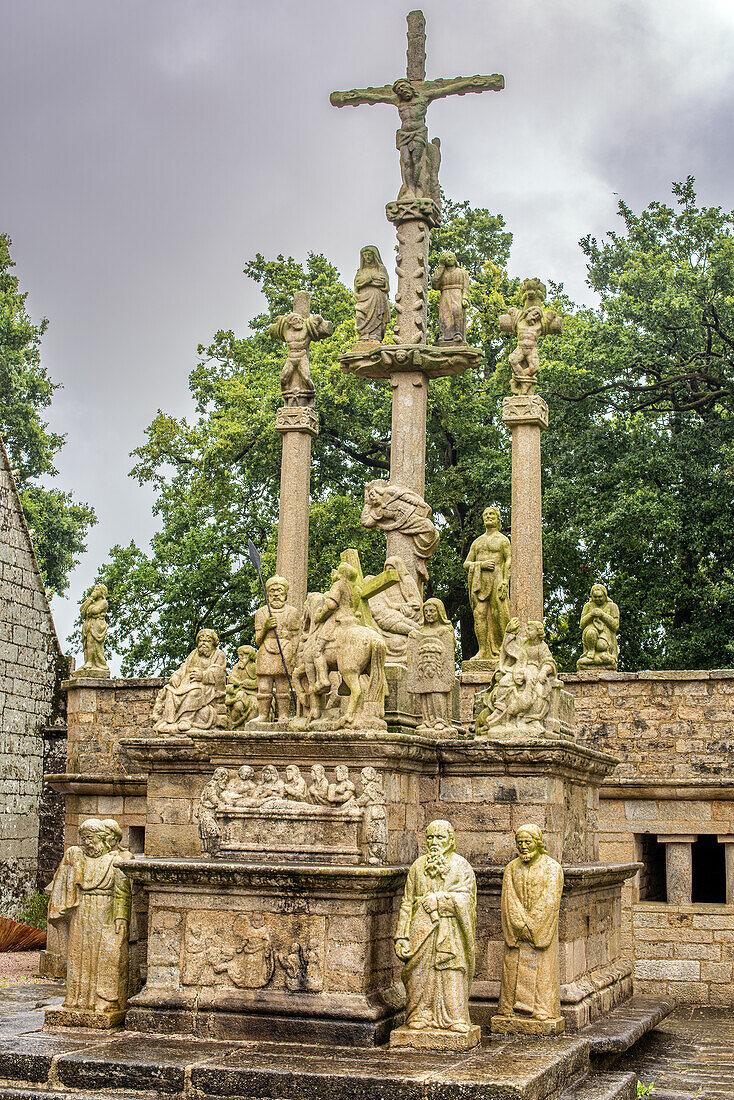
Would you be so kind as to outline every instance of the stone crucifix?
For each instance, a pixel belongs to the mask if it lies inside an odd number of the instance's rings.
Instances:
[[[440,224],[438,173],[441,146],[437,139],[429,142],[426,121],[427,108],[433,100],[451,95],[504,89],[504,77],[499,74],[431,80],[425,79],[425,20],[421,10],[408,13],[407,74],[388,86],[331,93],[330,102],[336,107],[383,103],[397,107],[401,124],[395,139],[400,155],[402,185],[397,200],[386,205],[387,219],[396,226],[398,241],[396,310],[397,314],[396,343],[363,349],[359,345],[339,358],[343,370],[363,378],[389,379],[392,390],[390,484],[396,491],[424,495],[425,478],[427,397],[429,378],[458,374],[481,362],[481,352],[464,344],[447,347],[433,347],[426,343],[429,278],[428,262],[431,227]],[[411,537],[396,529],[387,534],[387,554],[401,556],[415,578],[423,584]]]
[[[288,350],[288,356],[281,373],[281,388],[285,404],[277,410],[275,428],[282,436],[282,451],[276,572],[289,581],[289,601],[301,611],[307,590],[308,544],[310,489],[311,441],[318,433],[318,415],[314,408],[314,389],[309,367],[309,348],[312,341],[322,339],[333,334],[333,324],[310,312],[310,294],[300,291],[295,294],[293,311],[277,318],[268,331],[270,336],[285,343]]]

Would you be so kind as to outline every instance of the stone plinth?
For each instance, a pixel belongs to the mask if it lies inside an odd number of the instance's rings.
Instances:
[[[559,958],[562,1014],[567,1031],[578,1030],[627,999],[632,993],[632,964],[622,949],[620,937],[622,884],[637,873],[638,863],[602,864],[568,864],[564,865],[564,886],[559,919]],[[503,866],[475,866],[478,890],[477,907],[477,961],[471,1004],[472,1019],[487,1024],[495,1012],[500,989],[500,979],[504,946],[501,924],[500,900]],[[558,1025],[548,1033],[558,1034]]]
[[[121,865],[124,871],[147,892],[150,912],[147,984],[130,1003],[126,1027],[137,1031],[175,1033],[223,1039],[253,1038],[372,1046],[385,1040],[391,1028],[400,1022],[404,994],[399,983],[400,964],[394,954],[392,941],[407,868],[279,867],[221,861],[146,859]]]
[[[512,431],[512,481],[511,526],[512,557],[511,614],[523,623],[543,620],[543,567],[542,544],[541,469],[541,431],[548,426],[548,407],[542,398],[535,394],[507,396],[503,402],[503,421]]]
[[[130,770],[118,752],[119,740],[135,736],[139,730],[149,728],[153,707],[157,693],[167,681],[163,678],[113,678],[81,677],[65,681],[61,686],[67,696],[67,773],[95,774],[122,773]]]
[[[390,1035],[390,1048],[408,1048],[420,1051],[428,1051],[439,1052],[443,1051],[460,1052],[465,1052],[477,1047],[481,1040],[481,1028],[477,1025],[471,1025],[468,1032],[464,1033],[424,1028],[419,1030],[412,1029],[405,1026],[393,1029]]]

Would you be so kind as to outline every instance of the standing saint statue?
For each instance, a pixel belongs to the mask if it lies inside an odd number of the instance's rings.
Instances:
[[[466,311],[470,305],[469,292],[469,276],[467,271],[458,265],[456,256],[450,252],[443,252],[439,258],[439,265],[431,280],[431,285],[434,290],[440,291],[439,308],[439,345],[466,345]]]
[[[577,670],[600,668],[616,670],[618,666],[618,652],[617,635],[620,619],[618,606],[608,596],[607,590],[603,584],[597,583],[592,586],[589,601],[584,605],[580,622],[584,652],[577,662]]]
[[[82,623],[81,633],[84,658],[84,665],[72,674],[76,677],[110,677],[110,671],[104,655],[104,643],[107,631],[106,613],[108,609],[107,590],[105,584],[96,584],[81,605],[80,612]]]
[[[492,1032],[520,1032],[530,1034],[561,1034],[565,1028],[560,1008],[560,986],[558,948],[558,925],[564,878],[562,866],[547,854],[541,830],[536,824],[520,826],[515,837],[519,855],[508,864],[504,872],[501,899],[502,927],[505,944],[498,1014],[491,1019]]]
[[[456,853],[453,827],[446,820],[434,820],[426,830],[426,853],[415,861],[409,871],[399,915],[395,939],[396,954],[404,963],[402,978],[406,991],[406,1025],[391,1032],[391,1045],[403,1045],[437,1049],[469,1049],[480,1041],[480,1028],[471,1023],[469,1015],[469,991],[475,967],[476,887],[475,875],[469,863]]]
[[[500,331],[517,334],[517,346],[510,355],[509,362],[512,371],[511,386],[513,394],[533,394],[539,367],[538,338],[550,334],[559,334],[562,330],[562,319],[553,309],[543,310],[547,288],[539,279],[525,279],[522,287],[523,309],[513,308],[499,318]]]
[[[446,735],[452,733],[451,712],[451,699],[455,678],[455,633],[446,613],[443,601],[432,597],[423,604],[423,625],[413,631],[410,636],[408,690],[417,696],[420,702],[422,721],[417,728],[416,733]]]
[[[493,667],[497,666],[504,633],[510,618],[509,590],[511,567],[511,541],[501,533],[501,519],[499,508],[487,507],[483,513],[485,532],[472,543],[464,565],[468,573],[469,598],[473,613],[475,632],[479,649],[472,661],[486,662]]]
[[[258,646],[256,662],[258,715],[253,721],[263,723],[268,721],[274,695],[278,720],[290,716],[291,706],[289,676],[294,667],[298,647],[300,627],[300,616],[298,610],[287,602],[289,587],[288,581],[276,574],[268,579],[265,586],[269,604],[258,609],[255,615],[255,640]]]
[[[129,881],[117,865],[128,853],[117,848],[115,840],[123,834],[115,822],[89,818],[79,827],[79,845],[68,848],[54,876],[50,892],[48,919],[53,922],[68,922],[67,971],[66,997],[61,1008],[47,1010],[46,1023],[52,1025],[103,1028],[117,1026],[124,1019],[128,989],[128,934],[131,912],[131,889]]]
[[[227,728],[226,701],[226,654],[218,648],[219,637],[215,630],[204,628],[196,634],[196,648],[172,675],[169,682],[158,694],[152,716],[155,731],[159,733],[187,733],[193,730],[205,730],[215,728]]]
[[[315,389],[310,373],[309,360],[309,349],[311,342],[323,339],[333,334],[333,324],[317,314],[309,314],[308,309],[309,299],[307,294],[296,295],[296,307],[292,313],[280,316],[269,326],[269,335],[286,343],[288,356],[282,370],[280,379],[282,395],[286,406],[313,406]]]
[[[440,538],[439,533],[432,521],[432,509],[418,493],[402,485],[387,482],[382,479],[375,479],[365,486],[365,502],[361,517],[361,524],[365,527],[378,527],[386,531],[398,531],[412,539],[416,572],[419,581],[428,580],[427,562],[437,548]]]
[[[362,248],[360,254],[360,267],[355,276],[354,285],[356,305],[356,325],[359,343],[372,342],[382,343],[390,318],[389,279],[387,270],[383,263],[378,249],[374,246],[369,245]]]

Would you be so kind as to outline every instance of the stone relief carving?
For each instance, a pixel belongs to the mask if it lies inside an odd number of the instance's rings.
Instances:
[[[537,346],[539,337],[550,334],[559,334],[562,330],[562,318],[553,310],[543,310],[547,287],[538,278],[525,280],[522,287],[523,309],[512,308],[498,319],[501,332],[514,333],[517,337],[517,346],[508,359],[512,372],[511,387],[513,394],[533,394],[539,366],[538,350]]]
[[[584,605],[580,622],[584,652],[577,662],[577,670],[600,668],[616,670],[618,665],[618,652],[617,635],[620,619],[618,606],[609,598],[606,587],[600,583],[592,585],[589,601]]]
[[[257,714],[257,696],[256,649],[248,644],[237,648],[238,660],[227,677],[226,690],[226,704],[230,729],[240,729]]]
[[[466,311],[470,304],[469,293],[470,286],[468,272],[458,265],[457,257],[451,252],[443,252],[439,258],[439,265],[431,280],[432,288],[440,292],[439,307],[439,345],[443,346],[456,344],[461,345],[466,344]]]
[[[478,738],[507,738],[529,736],[544,737],[546,733],[544,723],[550,709],[552,692],[561,688],[556,664],[545,641],[543,623],[530,621],[523,628],[518,619],[512,619],[507,627],[500,652],[498,668],[489,689],[477,694],[475,701],[475,733]]]
[[[360,254],[360,265],[355,277],[354,285],[356,308],[356,325],[359,343],[381,343],[390,320],[389,281],[387,270],[383,263],[378,249],[374,246],[369,245],[362,248]]]
[[[320,992],[323,988],[323,978],[321,958],[319,951],[309,948],[305,948],[299,941],[294,941],[287,952],[279,952],[277,958],[279,964],[285,972],[285,983],[286,989],[292,992]]]
[[[515,837],[519,855],[508,864],[504,872],[501,899],[502,927],[505,944],[498,1014],[491,1021],[492,1032],[522,1032],[530,1034],[560,1034],[564,1029],[564,1021],[561,1015],[558,946],[558,924],[564,877],[561,865],[547,854],[541,830],[537,825],[530,824],[519,827]]]
[[[455,635],[453,627],[449,621],[442,600],[431,598],[423,606],[423,624],[411,632],[409,647],[408,680],[408,690],[418,697],[421,709],[422,721],[415,732],[445,734],[452,730],[451,715],[451,696],[455,679]]]
[[[365,502],[361,517],[361,524],[367,528],[378,527],[386,531],[398,531],[412,539],[416,569],[419,579],[424,581],[428,579],[427,562],[436,550],[440,539],[439,533],[432,521],[432,509],[419,494],[404,486],[378,479],[368,482],[365,488]]]
[[[217,633],[210,629],[202,629],[197,633],[196,648],[172,675],[168,684],[161,689],[156,698],[152,718],[154,728],[157,733],[188,733],[193,730],[206,730],[214,728],[227,728],[226,691],[226,657],[223,651],[217,648],[219,639]]]
[[[107,588],[102,584],[95,584],[89,596],[83,601],[80,608],[82,645],[84,657],[84,665],[73,673],[73,677],[110,677],[110,671],[104,655],[104,643],[107,631],[106,613],[108,609]]]
[[[115,820],[89,818],[79,828],[79,845],[68,848],[53,878],[50,894],[48,914],[50,922],[68,922],[66,996],[61,1008],[48,1010],[46,1023],[66,1026],[111,1027],[121,1023],[126,1009],[128,986],[128,936],[131,914],[131,889],[129,881],[116,864],[131,855],[120,846],[122,831]]]
[[[489,506],[483,511],[484,533],[473,541],[464,564],[468,574],[469,599],[473,614],[475,632],[478,644],[478,653],[470,660],[474,665],[496,667],[504,634],[510,617],[509,591],[511,568],[511,542],[501,531],[502,524],[499,509]]]
[[[386,803],[381,777],[374,767],[368,766],[361,771],[362,791],[357,800],[357,805],[363,808],[363,826],[362,837],[368,865],[378,865],[384,863],[387,858],[387,818]]]

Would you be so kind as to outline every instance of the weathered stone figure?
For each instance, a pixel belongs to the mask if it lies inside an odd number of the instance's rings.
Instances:
[[[300,617],[298,610],[287,602],[289,586],[286,579],[276,574],[268,579],[265,585],[270,607],[266,605],[258,609],[255,616],[255,640],[258,647],[256,662],[258,715],[254,722],[268,722],[273,698],[275,697],[277,719],[286,719],[291,711],[290,690],[288,680],[289,675],[294,668],[299,639]]]
[[[432,597],[423,604],[423,625],[412,632],[409,648],[409,665],[408,690],[419,697],[423,722],[417,729],[418,733],[436,732],[445,734],[452,729],[450,709],[455,676],[455,633],[441,600]]]
[[[95,584],[89,596],[81,603],[80,612],[82,623],[81,633],[84,658],[84,665],[73,673],[75,677],[110,677],[110,671],[104,655],[104,643],[107,631],[106,613],[108,609],[107,588],[102,584]]]
[[[392,555],[385,560],[385,570],[395,570],[399,579],[398,584],[393,585],[370,599],[369,606],[373,619],[387,646],[387,663],[405,665],[407,660],[408,636],[420,623],[422,603],[420,590],[417,583],[408,570],[402,558],[397,555]]]
[[[79,845],[68,848],[52,881],[47,917],[53,922],[68,921],[67,989],[62,1009],[47,1010],[46,1024],[103,1028],[115,1026],[123,1020],[126,1007],[128,984],[128,934],[131,911],[131,890],[129,881],[116,865],[125,855],[112,847],[115,837],[106,822],[90,817],[79,828]]]
[[[271,338],[283,341],[288,349],[288,357],[281,371],[281,389],[285,406],[314,405],[314,386],[309,369],[309,349],[311,341],[318,341],[333,334],[333,324],[319,315],[302,312],[298,307],[298,299],[293,313],[280,316],[268,327]]]
[[[580,622],[584,652],[577,662],[577,669],[601,668],[617,670],[618,665],[618,655],[617,634],[619,627],[619,608],[608,596],[607,590],[603,584],[597,583],[591,587],[590,599],[584,606]]]
[[[527,735],[544,736],[543,722],[549,712],[552,691],[558,682],[557,666],[546,643],[543,624],[531,621],[523,628],[517,620],[512,620],[507,629],[500,656],[496,685],[489,694],[487,707],[476,715],[476,737],[504,738]]]
[[[514,394],[533,394],[539,366],[537,345],[539,337],[550,334],[559,334],[562,330],[562,318],[553,310],[543,310],[546,294],[546,286],[537,279],[526,279],[523,284],[523,309],[511,308],[508,313],[500,316],[499,325],[501,331],[516,334],[518,339],[516,348],[509,357],[509,363],[512,371],[511,388]]]
[[[509,590],[511,569],[511,541],[501,533],[501,516],[497,507],[487,507],[483,513],[485,532],[472,543],[463,567],[468,571],[469,598],[473,613],[475,632],[478,644],[478,651],[472,662],[486,662],[496,668],[505,631],[510,618]]]
[[[361,517],[362,525],[369,528],[376,526],[388,532],[396,530],[411,538],[413,544],[416,570],[419,580],[428,580],[427,562],[436,550],[440,538],[439,533],[432,521],[432,510],[419,494],[404,486],[386,482],[382,479],[375,479],[365,486],[365,502]]]
[[[362,790],[357,799],[357,805],[363,808],[362,842],[367,852],[367,863],[371,865],[379,865],[387,859],[387,823],[386,800],[381,777],[374,767],[368,766],[362,769],[361,774]]]
[[[459,266],[455,255],[450,252],[443,252],[439,259],[439,265],[431,280],[431,285],[434,290],[440,291],[439,310],[439,345],[466,344],[466,311],[470,305],[469,292],[470,285],[468,272]]]
[[[254,769],[248,765],[243,765],[238,770],[236,775],[228,779],[226,786],[220,792],[215,785],[212,792],[212,802],[215,808],[243,806],[254,801],[257,793],[257,784],[254,779]]]
[[[519,856],[508,864],[504,873],[501,899],[502,927],[505,944],[498,1014],[492,1018],[492,1032],[523,1032],[531,1034],[560,1034],[564,1029],[564,1021],[561,1015],[558,952],[558,924],[564,877],[561,865],[547,854],[540,828],[532,823],[520,827],[515,834]]]
[[[198,821],[202,851],[206,854],[216,855],[219,851],[221,836],[221,832],[214,812],[223,804],[229,804],[224,797],[230,780],[226,767],[218,767],[212,777],[204,787],[194,812],[195,816]]]
[[[204,628],[197,633],[196,648],[172,675],[169,683],[159,692],[153,712],[154,729],[160,733],[187,733],[193,730],[204,730],[214,728],[227,728],[226,695],[226,656],[223,651],[217,648],[219,639],[216,631]]]
[[[238,661],[229,673],[226,686],[226,703],[230,729],[240,729],[257,714],[257,696],[256,649],[248,644],[237,648]]]
[[[434,820],[426,830],[426,854],[418,858],[410,868],[400,911],[395,939],[396,954],[405,962],[402,977],[406,990],[406,1026],[391,1033],[391,1044],[466,1049],[479,1043],[480,1029],[471,1023],[469,1015],[469,990],[475,966],[476,885],[474,873],[469,863],[456,853],[453,828],[448,821]]]
[[[354,285],[356,304],[356,325],[359,342],[373,342],[381,343],[390,320],[389,279],[387,270],[383,263],[378,249],[374,246],[369,245],[362,248],[360,254],[360,267],[355,276]]]

